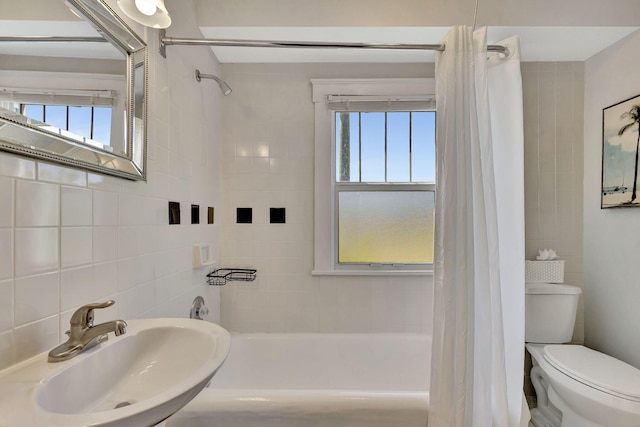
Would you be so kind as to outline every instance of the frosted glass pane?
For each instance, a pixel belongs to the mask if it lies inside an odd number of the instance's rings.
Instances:
[[[347,192],[339,192],[338,235],[339,242],[338,255],[339,263],[433,263],[433,222],[434,192],[402,191],[387,192],[381,191],[367,191]]]

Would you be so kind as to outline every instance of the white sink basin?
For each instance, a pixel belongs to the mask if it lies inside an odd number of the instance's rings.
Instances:
[[[96,426],[141,427],[155,425],[180,409],[202,390],[226,357],[230,344],[229,332],[217,325],[206,321],[188,319],[148,319],[127,321],[127,333],[118,337],[109,333],[109,340],[67,361],[56,363],[47,363],[47,352],[0,372],[0,424],[15,427],[30,426],[65,427]]]

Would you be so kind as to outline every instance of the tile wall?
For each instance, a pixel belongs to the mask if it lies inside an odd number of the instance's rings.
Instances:
[[[199,294],[204,295],[211,310],[210,320],[219,321],[219,293],[211,287],[204,285],[206,271],[192,269],[192,244],[210,243],[216,258],[219,254],[219,224],[207,225],[206,206],[220,206],[219,145],[217,138],[220,114],[219,105],[220,93],[216,85],[197,84],[193,76],[195,67],[207,72],[219,72],[219,65],[206,48],[191,50],[170,50],[167,60],[158,55],[154,32],[147,31],[150,60],[148,182],[134,182],[60,166],[0,152],[0,369],[53,347],[64,339],[71,314],[79,305],[114,298],[116,305],[108,309],[96,311],[96,322],[117,318],[158,317],[187,317],[193,298]],[[175,7],[176,31],[191,32],[196,28],[191,2],[180,2],[180,8]],[[168,201],[181,202],[182,225],[168,225]],[[200,225],[190,225],[190,204],[199,204],[202,208]]]
[[[223,266],[249,267],[258,269],[256,282],[231,282],[222,288],[222,326],[234,331],[271,332],[429,332],[431,328],[432,276],[351,277],[347,276],[325,277],[311,276],[313,257],[313,230],[314,108],[311,99],[310,78],[417,77],[425,74],[425,65],[408,65],[400,70],[394,65],[303,64],[223,64],[223,76],[235,91],[222,102],[223,131],[222,146],[223,228],[221,262]],[[236,211],[237,207],[252,207],[252,224],[237,224]],[[270,223],[270,208],[286,209],[286,223]]]
[[[258,268],[258,280],[249,283],[233,282],[221,288],[221,324],[232,331],[273,332],[431,332],[432,277],[311,277],[313,242],[313,112],[309,79],[348,77],[421,77],[433,75],[433,68],[422,65],[344,65],[288,64],[284,65],[224,64],[222,75],[235,91],[221,100],[217,87],[192,82],[193,63],[203,70],[219,71],[214,61],[174,47],[164,61],[151,48],[149,182],[135,183],[0,153],[0,290],[0,368],[50,348],[61,339],[72,310],[79,305],[102,298],[114,298],[118,303],[103,317],[184,316],[194,294],[210,295],[215,318],[217,289],[202,286],[204,272],[190,270],[192,243],[211,242],[222,266]],[[539,248],[554,247],[567,262],[566,283],[581,285],[582,125],[582,63],[523,63],[525,110],[525,187],[527,256],[534,256]],[[182,202],[182,218],[190,218],[190,203],[216,207],[216,224],[168,226],[166,221],[168,200]],[[252,207],[252,224],[236,224],[236,207]],[[286,224],[270,224],[270,208],[286,208]],[[580,316],[575,339],[582,340]]]
[[[524,107],[525,169],[525,242],[527,258],[534,258],[540,249],[553,248],[565,262],[565,283],[582,287],[583,281],[582,243],[583,239],[583,189],[583,122],[584,100],[584,62],[542,62],[522,64]],[[582,344],[584,340],[584,326],[583,305],[581,297],[573,340]]]
[[[312,277],[313,241],[313,110],[309,80],[313,78],[424,77],[434,76],[432,67],[416,64],[373,65],[323,64],[223,64],[224,77],[234,89],[233,96],[223,100],[222,171],[224,232],[221,262],[226,265],[258,268],[258,279],[252,283],[232,283],[222,289],[222,322],[225,327],[239,331],[317,331],[342,332],[431,331],[432,277]],[[531,258],[541,248],[554,248],[566,262],[566,282],[582,286],[582,121],[584,80],[583,63],[522,63],[525,112],[525,171],[526,255]],[[270,207],[287,207],[287,224],[269,224]],[[236,207],[253,207],[253,224],[236,224]],[[583,338],[582,304],[573,340],[581,342]]]

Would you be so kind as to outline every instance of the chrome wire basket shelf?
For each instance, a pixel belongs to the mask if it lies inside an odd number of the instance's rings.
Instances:
[[[217,269],[207,275],[207,280],[209,285],[218,286],[224,286],[229,281],[255,281],[257,270],[253,269],[222,268],[224,269]]]

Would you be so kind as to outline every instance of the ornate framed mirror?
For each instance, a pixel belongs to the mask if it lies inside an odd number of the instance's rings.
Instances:
[[[15,18],[0,17],[0,150],[61,163],[93,171],[135,180],[146,180],[146,136],[148,55],[146,43],[118,16],[105,0],[66,0],[67,6],[61,1],[28,0],[16,6]],[[47,11],[52,5],[63,10]]]

